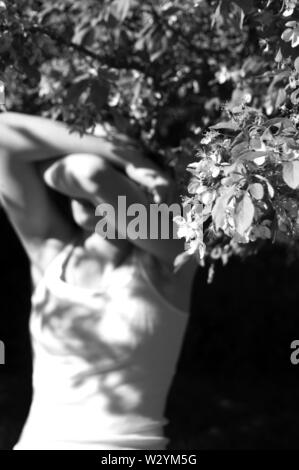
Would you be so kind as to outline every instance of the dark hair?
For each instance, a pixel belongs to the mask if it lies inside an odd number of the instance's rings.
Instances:
[[[70,198],[51,188],[47,186],[48,191],[51,198],[51,199],[57,208],[60,214],[67,220],[72,224],[74,224],[70,204]]]

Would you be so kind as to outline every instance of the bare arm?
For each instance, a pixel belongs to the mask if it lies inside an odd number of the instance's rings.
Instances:
[[[25,161],[34,161],[47,160],[63,154],[78,153],[98,154],[109,163],[122,170],[134,181],[152,190],[154,189],[163,197],[165,188],[168,184],[168,179],[154,163],[143,155],[141,148],[133,141],[123,135],[107,134],[100,137],[89,134],[81,136],[77,133],[70,133],[69,129],[62,123],[36,116],[10,112],[0,113],[0,147],[12,154],[18,155]]]
[[[116,207],[116,196],[128,193],[130,202],[138,202],[148,207],[148,201],[140,189],[113,167],[116,161],[118,169],[122,165],[129,170],[130,177],[140,184],[152,188],[161,182],[161,174],[151,162],[143,157],[139,150],[127,148],[124,143],[120,144],[116,152],[112,144],[104,138],[87,135],[82,138],[69,132],[67,128],[61,124],[42,118],[14,113],[5,113],[0,115],[0,147],[2,154],[0,159],[1,189],[2,199],[13,223],[28,251],[32,251],[32,244],[34,248],[46,239],[62,237],[62,233],[69,230],[63,219],[58,213],[47,193],[47,189],[36,170],[36,163],[71,152],[91,152],[101,156],[103,161],[110,162],[109,172],[114,174],[111,178],[103,179],[99,190],[101,194],[104,190],[103,200],[111,203]],[[162,259],[170,262],[177,253],[182,250],[182,242],[178,240],[147,239],[143,240],[138,239],[133,242]],[[76,166],[81,170],[77,178],[80,186],[83,181],[88,181],[88,177],[82,178],[82,166]],[[85,193],[99,194],[97,187],[95,192],[92,188]],[[110,194],[112,184],[118,191]],[[125,148],[126,152],[125,160],[120,156]],[[133,241],[134,235],[129,232],[127,237]],[[151,176],[147,177],[147,170],[152,171]],[[94,199],[95,204],[100,203],[99,199]],[[95,161],[98,156],[92,155]]]
[[[70,154],[55,162],[44,166],[43,176],[48,185],[55,189],[72,198],[81,198],[87,200],[100,209],[108,204],[112,209],[112,220],[105,216],[109,225],[115,227],[116,232],[141,249],[148,252],[163,262],[172,266],[175,256],[183,251],[184,245],[182,240],[174,239],[171,232],[173,224],[172,222],[173,216],[167,204],[159,205],[155,204],[151,214],[151,202],[138,185],[113,167],[97,156],[88,154]],[[165,233],[161,233],[158,229],[160,217],[156,211],[159,207],[161,211],[162,226]],[[130,223],[133,219],[138,219],[138,226]],[[99,210],[96,215],[102,215]],[[119,202],[121,196],[123,202]]]
[[[110,142],[103,137],[94,136],[89,134],[81,136],[77,133],[71,133],[65,124],[52,120],[37,116],[11,112],[0,113],[0,123],[13,129],[18,135],[18,140],[12,140],[10,135],[1,134],[1,146],[15,154],[22,154],[22,158],[30,161],[41,160],[47,160],[60,154],[77,153],[88,153],[97,154],[101,151],[101,156],[117,166],[124,168],[128,161],[134,163],[140,156],[140,149],[137,156],[137,149],[131,146],[132,151],[132,155],[128,155],[126,160],[121,157],[121,148],[118,148],[116,142]]]
[[[0,149],[0,201],[17,233],[35,269],[41,273],[51,259],[73,236],[75,229],[71,221],[66,219],[53,201],[48,189],[42,180],[35,165],[25,163],[15,158]],[[47,242],[47,250],[44,249]]]

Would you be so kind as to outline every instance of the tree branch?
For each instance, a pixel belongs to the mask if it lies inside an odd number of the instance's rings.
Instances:
[[[103,64],[113,68],[121,70],[121,69],[130,70],[134,69],[143,73],[148,76],[152,75],[148,67],[144,67],[141,63],[133,60],[129,64],[126,60],[122,60],[118,57],[116,58],[112,55],[106,56],[100,55],[85,47],[79,44],[67,40],[58,34],[53,30],[45,29],[37,25],[33,25],[28,29],[32,34],[37,33],[41,33],[46,35],[54,41],[60,45],[63,45],[68,47],[87,57],[94,59]]]

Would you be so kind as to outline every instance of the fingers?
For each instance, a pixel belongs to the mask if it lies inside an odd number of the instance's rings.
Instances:
[[[170,182],[163,174],[155,169],[146,167],[137,167],[132,164],[128,164],[126,168],[126,172],[129,177],[136,182],[148,187],[150,189],[160,186],[168,186]]]
[[[107,137],[113,145],[112,150],[115,155],[123,161],[123,168],[128,177],[136,183],[145,187],[148,191],[156,193],[156,196],[162,200],[166,189],[170,183],[170,178],[159,168],[157,164],[145,156],[144,152],[141,147],[137,142],[125,135],[119,134],[109,133]]]
[[[158,203],[166,200],[168,191],[169,191],[171,184],[171,180],[158,169],[154,168],[150,168],[146,166],[146,162],[143,162],[143,166],[137,166],[129,163],[126,167],[126,173],[129,178],[136,183],[144,187],[152,194],[154,202]]]

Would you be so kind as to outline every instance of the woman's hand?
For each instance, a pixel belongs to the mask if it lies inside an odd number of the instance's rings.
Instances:
[[[95,135],[106,139],[107,143],[111,144],[110,150],[114,157],[120,158],[122,163],[119,167],[130,179],[139,185],[144,187],[147,191],[151,193],[155,202],[161,202],[166,199],[166,195],[172,184],[170,177],[158,167],[155,163],[145,156],[141,147],[137,142],[126,135],[120,133],[110,126],[98,126],[95,130]]]

